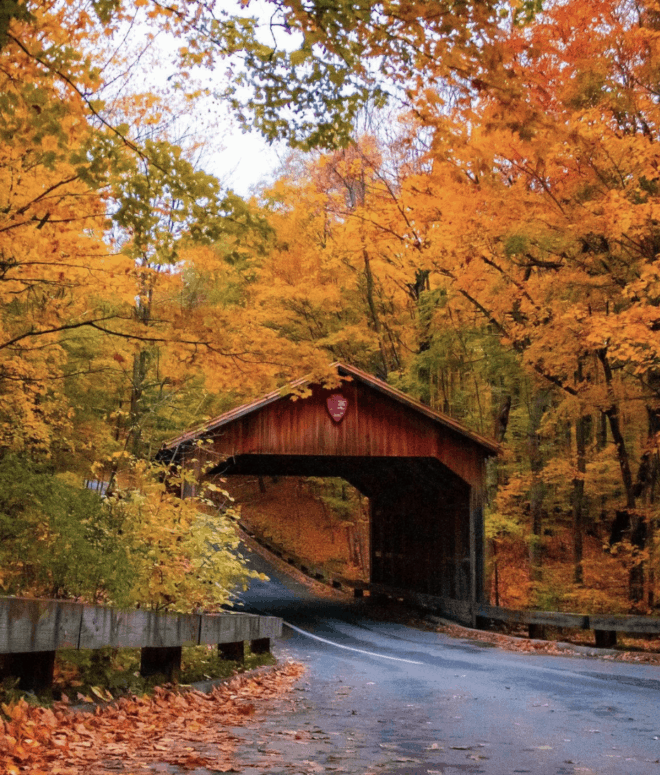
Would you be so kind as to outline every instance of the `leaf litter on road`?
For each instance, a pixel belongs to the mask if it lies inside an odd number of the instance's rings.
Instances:
[[[261,709],[266,710],[269,702],[288,693],[305,669],[300,664],[288,663],[260,674],[238,676],[206,693],[194,690],[184,692],[167,687],[158,687],[152,696],[124,698],[109,706],[96,708],[95,713],[76,713],[64,703],[56,703],[53,708],[34,707],[22,699],[10,705],[3,705],[0,720],[0,771],[9,775],[101,775],[120,772],[137,774],[150,771],[153,764],[166,764],[190,770],[200,767],[227,772],[233,770],[235,753],[239,740],[230,729],[245,726]]]

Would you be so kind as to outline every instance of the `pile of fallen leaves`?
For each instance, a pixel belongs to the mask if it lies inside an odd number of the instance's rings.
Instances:
[[[584,652],[579,652],[577,648],[572,649],[573,644],[564,644],[560,646],[557,642],[549,640],[535,640],[507,635],[495,632],[477,631],[449,623],[444,623],[434,628],[434,630],[452,637],[475,640],[492,644],[496,646],[510,651],[544,653],[553,655],[574,656],[585,656]],[[641,662],[652,664],[660,664],[660,654],[647,652],[636,652],[605,653],[601,654],[592,646],[594,650],[593,656],[598,656],[602,659],[618,661]]]
[[[111,706],[97,707],[94,713],[76,713],[63,702],[55,704],[53,708],[35,707],[23,700],[1,707],[5,719],[0,719],[0,772],[15,775],[26,773],[33,775],[102,775],[120,772],[139,773],[153,771],[150,766],[157,762],[189,769],[207,767],[217,771],[230,771],[238,739],[228,729],[243,726],[256,713],[267,709],[268,702],[289,691],[304,669],[301,665],[290,663],[253,675],[238,676],[216,687],[208,694],[193,690],[181,691],[166,687],[157,688],[153,695],[121,699]]]

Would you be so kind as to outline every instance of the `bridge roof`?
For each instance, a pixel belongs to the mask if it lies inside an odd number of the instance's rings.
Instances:
[[[479,447],[484,457],[496,455],[500,448],[496,442],[470,430],[461,423],[447,415],[432,409],[370,374],[356,367],[336,362],[332,365],[341,377],[346,377],[392,399],[420,416],[433,425],[444,427],[458,434]],[[280,389],[271,392],[256,400],[233,409],[207,422],[165,442],[158,456],[172,459],[176,457],[177,451],[195,440],[209,436],[215,431],[250,415],[256,414],[271,404],[288,400],[290,395]],[[300,387],[311,384],[309,378],[305,377],[290,383],[289,387],[293,390]]]

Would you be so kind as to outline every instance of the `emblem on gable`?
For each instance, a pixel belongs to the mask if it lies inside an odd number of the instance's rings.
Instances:
[[[338,423],[344,418],[348,407],[348,401],[341,393],[334,393],[327,398],[326,401],[327,408],[330,415],[333,420]]]

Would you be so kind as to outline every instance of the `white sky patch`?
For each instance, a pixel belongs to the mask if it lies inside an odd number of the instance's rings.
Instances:
[[[225,186],[232,189],[241,196],[246,197],[253,188],[272,182],[277,170],[280,166],[287,149],[278,150],[276,146],[270,146],[257,132],[243,133],[239,129],[229,126],[227,133],[222,137],[224,147],[205,154],[202,164],[205,170],[219,178]]]
[[[248,197],[253,189],[272,182],[288,150],[283,144],[271,145],[257,132],[243,132],[231,114],[229,106],[220,99],[211,97],[198,99],[187,107],[183,91],[177,84],[180,80],[184,89],[206,88],[221,93],[226,86],[229,61],[220,59],[212,70],[192,68],[190,81],[182,81],[177,75],[176,61],[179,48],[186,45],[185,41],[159,31],[152,40],[148,33],[156,31],[139,12],[134,24],[125,24],[110,38],[105,41],[103,49],[89,52],[96,60],[108,82],[99,96],[106,101],[106,111],[113,122],[123,117],[114,111],[115,101],[126,95],[151,92],[164,95],[165,102],[176,112],[165,132],[170,141],[192,150],[192,160],[196,166],[217,177],[224,188],[232,189],[241,196]],[[232,14],[259,17],[261,38],[272,46],[274,39],[270,24],[272,10],[261,0],[251,3],[248,9],[235,0],[225,0],[221,4]],[[282,35],[281,30],[277,36],[278,47],[296,48],[300,42],[295,36]],[[151,134],[148,126],[133,125],[132,131],[143,137]],[[240,61],[232,60],[234,72],[241,70]]]

